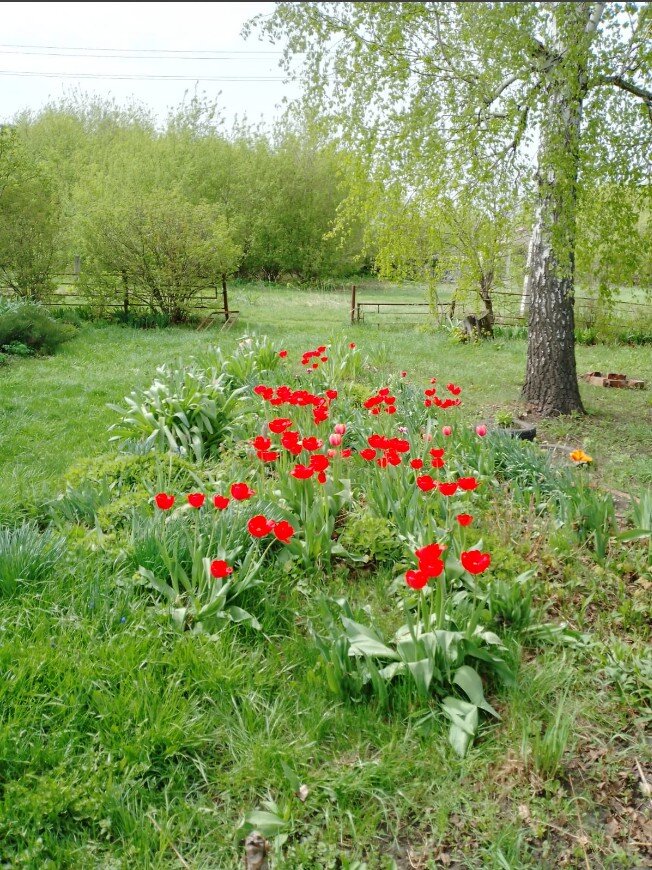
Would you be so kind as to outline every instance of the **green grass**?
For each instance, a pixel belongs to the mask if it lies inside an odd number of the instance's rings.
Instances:
[[[326,588],[382,613],[387,607],[388,572],[337,572],[330,578],[273,572],[266,579],[270,597],[260,634],[229,626],[215,638],[174,634],[122,574],[117,554],[91,531],[69,528],[67,551],[38,583],[0,600],[0,865],[31,868],[146,867],[236,868],[244,855],[237,831],[243,817],[271,797],[286,818],[286,841],[273,867],[291,868],[402,868],[451,864],[467,868],[644,867],[644,801],[634,758],[651,772],[645,743],[646,701],[644,651],[649,639],[649,584],[642,547],[618,548],[601,567],[548,517],[537,517],[498,497],[485,523],[496,565],[511,574],[537,563],[536,601],[593,639],[590,647],[532,646],[524,651],[515,687],[492,691],[491,700],[503,717],[485,724],[480,738],[461,762],[450,750],[440,722],[430,732],[417,728],[420,710],[380,712],[373,704],[341,704],[328,693],[306,625],[313,612],[315,594]],[[0,374],[0,521],[14,523],[58,492],[73,461],[109,450],[107,429],[116,417],[105,405],[152,381],[156,365],[197,354],[210,341],[229,351],[249,329],[265,332],[293,353],[345,334],[370,356],[369,382],[378,385],[386,372],[405,368],[419,383],[435,377],[463,384],[467,420],[478,420],[501,408],[516,408],[524,371],[525,343],[509,340],[465,347],[418,328],[349,327],[345,299],[326,292],[236,290],[242,319],[229,332],[176,329],[149,332],[87,326],[53,358],[12,361]],[[652,482],[649,392],[607,391],[581,385],[588,417],[544,424],[545,435],[584,448],[596,458],[596,479],[632,493]],[[578,348],[578,370],[612,368],[652,380],[649,352],[642,348]],[[305,803],[295,797],[296,780],[308,787]]]

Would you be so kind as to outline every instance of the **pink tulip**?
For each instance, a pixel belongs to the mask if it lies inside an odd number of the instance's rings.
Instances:
[[[479,424],[481,425],[477,425],[475,430],[477,435],[481,437],[484,437],[487,433],[487,427],[483,424]]]
[[[332,459],[333,458],[337,455],[337,451],[333,449],[328,449],[327,452],[327,456]]]
[[[334,432],[339,435],[344,435],[346,431],[346,424],[342,423],[339,423],[334,426]]]
[[[342,441],[342,434],[331,434],[329,437],[329,442],[332,447],[336,447],[341,445]]]
[[[443,426],[442,431],[443,435],[447,437],[452,435],[452,428],[449,426]]]

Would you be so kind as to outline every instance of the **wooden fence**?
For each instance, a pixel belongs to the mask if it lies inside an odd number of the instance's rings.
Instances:
[[[360,300],[357,287],[351,289],[350,315],[352,324],[365,322],[365,315],[387,315],[385,322],[393,321],[398,323],[403,319],[419,315],[428,315],[436,308],[437,318],[441,324],[449,317],[459,320],[472,313],[479,314],[483,307],[477,298],[455,301],[437,302],[434,306],[426,302],[387,302],[380,300]],[[522,293],[495,290],[492,294],[494,321],[497,325],[527,326],[528,316],[521,314]],[[609,309],[615,317],[625,317],[652,316],[652,304],[639,302],[615,300],[610,303]],[[598,298],[575,295],[575,318],[578,326],[586,325],[594,321],[599,302]]]
[[[105,310],[120,310],[127,316],[131,310],[141,311],[146,310],[152,312],[156,311],[150,302],[134,299],[127,289],[121,299],[108,302],[103,301],[99,302],[77,290],[78,273],[68,273],[58,277],[58,289],[39,302],[46,307],[96,307]],[[198,293],[191,298],[184,307],[192,314],[205,314],[207,319],[223,315],[225,323],[231,323],[239,314],[239,310],[230,308],[226,279],[222,278],[220,282],[206,284],[198,289]],[[9,288],[0,288],[0,294],[14,299],[17,295]],[[108,274],[104,277],[120,280],[122,276]]]

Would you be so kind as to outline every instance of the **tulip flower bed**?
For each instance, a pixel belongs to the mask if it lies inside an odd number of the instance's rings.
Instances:
[[[357,622],[348,601],[321,594],[326,619],[322,625],[310,624],[310,634],[322,659],[323,680],[346,703],[371,698],[382,707],[392,707],[394,692],[422,703],[440,700],[429,715],[441,715],[449,719],[449,742],[462,757],[477,734],[482,712],[499,719],[499,713],[485,700],[485,681],[513,683],[514,676],[505,642],[488,624],[486,601],[492,597],[491,583],[481,580],[492,561],[475,517],[490,496],[476,470],[482,464],[484,425],[469,429],[453,416],[462,404],[462,386],[451,382],[440,388],[434,376],[425,387],[411,383],[405,370],[355,404],[351,401],[346,381],[335,382],[336,373],[360,370],[360,354],[355,345],[310,349],[294,362],[286,349],[277,350],[273,367],[265,343],[266,368],[255,371],[272,377],[249,388],[231,384],[232,392],[247,404],[244,438],[220,442],[244,455],[236,466],[242,480],[219,479],[220,492],[156,492],[152,510],[159,513],[156,538],[162,572],[138,565],[139,580],[156,592],[177,629],[214,633],[226,620],[261,629],[255,610],[265,595],[265,572],[269,564],[296,565],[311,573],[332,571],[335,563],[355,566],[356,558],[343,547],[336,529],[354,510],[388,520],[400,554],[391,568],[394,579],[390,587],[399,624],[386,642],[371,621]],[[187,454],[202,456],[205,445],[183,438]],[[226,375],[211,376],[212,391]],[[161,432],[158,420],[151,420],[152,432]],[[181,534],[186,561],[179,555]],[[175,527],[175,535],[166,535],[166,527]]]
[[[65,491],[45,502],[30,521],[0,530],[1,651],[5,672],[0,747],[0,858],[8,866],[241,866],[246,836],[255,828],[267,839],[271,867],[386,869],[407,866],[579,866],[634,862],[642,857],[645,832],[634,754],[644,769],[643,736],[650,677],[641,651],[647,623],[640,596],[612,592],[615,559],[627,559],[629,573],[643,576],[651,505],[641,501],[628,544],[616,540],[612,502],[589,485],[592,467],[556,469],[541,450],[487,431],[467,409],[473,390],[447,375],[445,360],[415,375],[404,360],[392,371],[347,337],[325,343],[245,338],[230,352],[206,348],[177,366],[153,360],[154,382],[113,407],[110,436],[118,449],[72,467]],[[588,826],[597,817],[617,818],[624,836]],[[613,612],[623,639],[611,637]],[[578,828],[579,799],[587,814]]]

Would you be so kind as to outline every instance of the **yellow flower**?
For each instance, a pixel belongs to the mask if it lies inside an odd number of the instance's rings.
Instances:
[[[574,462],[579,464],[584,463],[590,463],[594,460],[582,450],[578,449],[570,453],[570,459]]]

